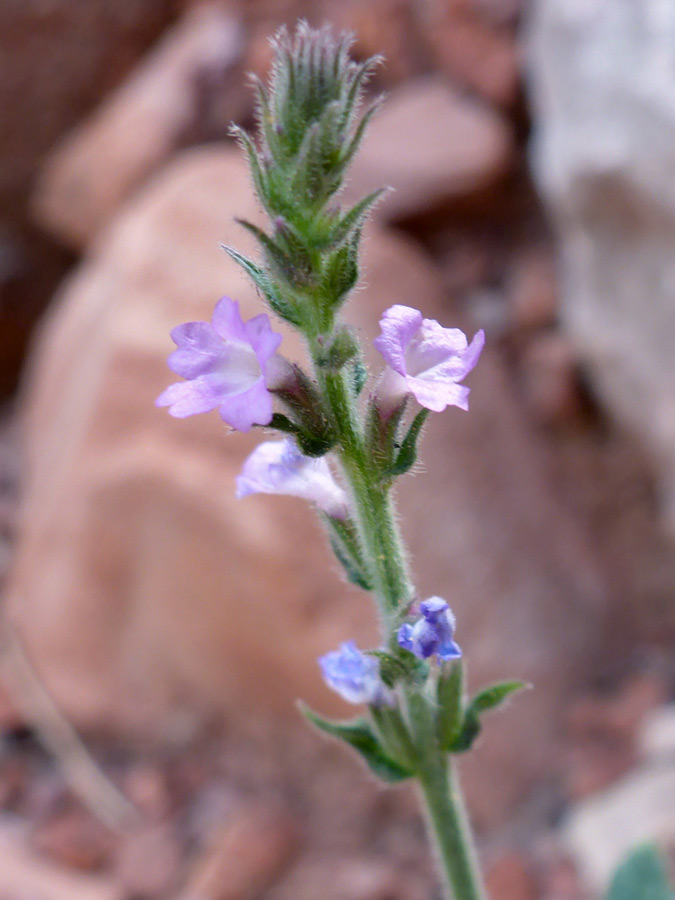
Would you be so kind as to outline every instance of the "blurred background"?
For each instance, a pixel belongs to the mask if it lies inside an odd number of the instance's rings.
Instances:
[[[414,797],[406,787],[383,793],[342,749],[308,732],[293,705],[297,696],[329,715],[348,712],[321,685],[315,658],[345,639],[376,641],[369,601],[342,582],[309,510],[290,498],[233,499],[234,478],[258,437],[228,435],[216,414],[176,422],[152,404],[172,377],[165,364],[174,324],[208,317],[217,298],[230,293],[253,316],[260,302],[218,245],[252,249],[233,217],[259,218],[243,162],[227,133],[230,121],[251,125],[252,99],[245,73],[268,71],[271,33],[301,16],[354,31],[358,59],[380,52],[387,58],[368,90],[389,94],[350,176],[349,197],[388,183],[394,187],[369,229],[362,287],[348,312],[368,343],[382,311],[395,302],[413,305],[444,324],[486,330],[489,345],[471,378],[472,412],[450,410],[430,424],[423,448],[424,468],[402,484],[401,506],[421,595],[443,594],[456,610],[471,683],[521,676],[536,686],[493,717],[462,771],[493,900],[590,900],[602,896],[611,871],[629,848],[648,838],[675,850],[674,576],[675,504],[675,6],[659,0],[165,0],[1,0],[0,5],[0,459],[0,900],[428,900],[437,888]]]

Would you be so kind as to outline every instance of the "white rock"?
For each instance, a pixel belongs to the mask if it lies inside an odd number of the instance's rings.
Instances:
[[[585,801],[572,813],[564,829],[564,838],[585,879],[594,890],[604,892],[616,867],[631,849],[646,841],[654,841],[669,848],[675,841],[675,767],[655,767],[638,770],[608,790]]]
[[[640,752],[644,758],[654,761],[669,761],[675,766],[675,703],[665,706],[659,707],[651,711],[644,720],[638,740]]]
[[[560,240],[564,275],[561,315],[589,366],[599,392],[616,415],[644,437],[660,467],[663,502],[670,525],[675,529],[675,258],[675,6],[660,0],[541,0],[535,7],[529,34],[531,86],[537,121],[532,151],[536,177],[550,208]]]

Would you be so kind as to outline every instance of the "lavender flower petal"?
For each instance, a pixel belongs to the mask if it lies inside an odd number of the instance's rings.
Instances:
[[[379,706],[392,703],[391,694],[381,680],[378,660],[361,652],[352,640],[341,644],[339,650],[331,652],[319,658],[319,662],[323,677],[328,686],[349,702],[357,704],[366,703]]]
[[[423,318],[419,310],[397,304],[385,312],[380,322],[381,334],[373,343],[389,366],[378,389],[378,402],[387,412],[396,407],[407,393],[411,393],[422,406],[438,413],[450,405],[468,410],[469,389],[459,384],[475,366],[484,345],[484,334],[482,330],[476,333],[470,345],[461,329],[442,327],[437,321]]]
[[[188,380],[170,386],[156,400],[157,406],[168,406],[171,416],[184,417],[218,408],[222,419],[237,430],[248,431],[254,424],[267,425],[273,417],[272,398],[266,378],[269,370],[272,379],[278,378],[275,354],[282,337],[271,330],[269,318],[263,314],[243,323],[237,302],[225,296],[216,304],[211,323],[193,322],[175,327],[170,334],[178,348],[168,357],[169,368]]]
[[[313,458],[304,456],[292,439],[260,443],[245,462],[241,473],[237,478],[236,497],[241,498],[253,493],[283,494],[299,497],[313,502],[329,516],[342,519],[348,516],[348,501],[346,493],[336,482],[325,457]]]

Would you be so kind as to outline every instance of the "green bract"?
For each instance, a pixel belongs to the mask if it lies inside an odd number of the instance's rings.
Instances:
[[[305,24],[299,25],[293,40],[283,28],[272,41],[276,56],[268,89],[257,78],[253,80],[258,99],[256,113],[259,143],[237,125],[232,130],[246,153],[257,194],[271,222],[267,232],[248,222],[240,223],[258,238],[268,275],[262,279],[257,265],[229,248],[228,252],[247,271],[279,316],[309,334],[330,330],[335,313],[359,279],[359,244],[364,221],[384,190],[374,191],[345,213],[331,201],[341,187],[347,169],[360,144],[378,103],[371,104],[360,116],[362,89],[379,60],[378,56],[360,64],[349,59],[351,37],[342,35],[337,41],[328,27],[314,32]]]

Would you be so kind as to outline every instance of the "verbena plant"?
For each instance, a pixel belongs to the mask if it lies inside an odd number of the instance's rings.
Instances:
[[[381,644],[362,651],[351,640],[318,660],[326,683],[349,702],[366,706],[367,714],[346,722],[329,721],[303,706],[304,716],[318,728],[353,747],[385,783],[416,779],[448,891],[459,900],[478,900],[484,894],[452,757],[470,749],[480,729],[481,716],[523,685],[515,680],[491,686],[467,701],[463,692],[462,651],[455,640],[455,619],[446,601],[437,595],[420,601],[414,587],[391,496],[397,480],[416,463],[420,435],[430,413],[442,413],[449,405],[468,410],[469,389],[461,383],[478,361],[485,340],[481,330],[469,341],[461,329],[444,327],[412,307],[395,304],[384,313],[375,343],[385,368],[370,380],[355,333],[342,320],[343,305],[359,281],[359,255],[364,223],[385,189],[377,190],[345,210],[337,198],[378,102],[362,111],[362,89],[380,58],[358,64],[350,59],[351,37],[300,25],[292,37],[282,29],[273,41],[275,57],[268,87],[255,78],[258,138],[237,127],[232,129],[247,157],[257,198],[270,220],[267,230],[242,220],[260,244],[260,258],[253,261],[229,246],[225,250],[246,272],[273,313],[301,333],[312,364],[309,372],[277,353],[281,340],[265,312],[244,323],[237,302],[225,296],[216,305],[212,321],[181,324],[171,332],[177,348],[168,359],[171,369],[185,380],[169,386],[156,401],[177,418],[218,409],[224,422],[243,433],[256,426],[281,432],[283,439],[261,442],[246,461],[237,482],[238,497],[258,492],[296,495],[315,504],[334,551],[349,580],[373,596],[379,612]]]

